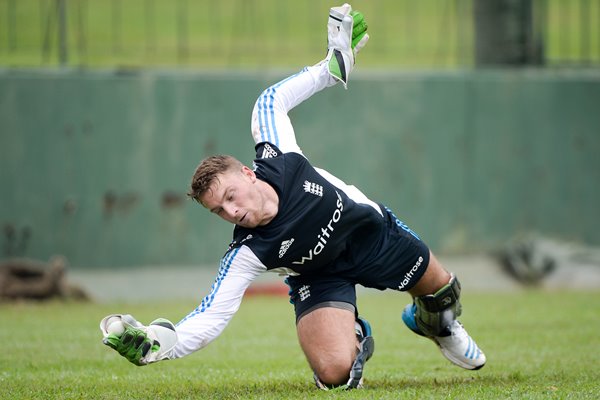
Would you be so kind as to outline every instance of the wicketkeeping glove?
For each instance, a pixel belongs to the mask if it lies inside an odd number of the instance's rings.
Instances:
[[[112,314],[102,319],[100,323],[100,329],[103,334],[103,343],[117,351],[122,356],[135,365],[141,366],[169,358],[170,353],[177,342],[177,335],[174,325],[166,319],[160,318],[152,322],[146,327],[130,315]]]
[[[339,7],[331,7],[328,22],[328,51],[326,59],[329,73],[333,78],[342,82],[346,88],[347,86],[348,78],[353,68],[355,62],[355,58],[358,53],[366,44],[369,39],[367,31],[367,24],[362,13],[356,11],[352,11],[352,7],[347,3]]]

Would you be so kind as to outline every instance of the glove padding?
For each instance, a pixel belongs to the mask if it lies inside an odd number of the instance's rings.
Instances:
[[[328,24],[328,52],[325,60],[330,74],[333,78],[342,82],[347,88],[348,77],[353,68],[355,62],[355,58],[358,53],[366,44],[369,39],[368,33],[366,32],[368,27],[363,14],[357,11],[352,11],[352,7],[347,3],[339,7],[334,7],[330,9]]]
[[[135,365],[142,366],[165,359],[168,359],[171,351],[177,342],[177,337],[175,326],[168,320],[161,318],[155,320],[146,327],[130,315],[112,314],[102,319],[100,323],[100,329],[103,334],[103,343],[117,351],[122,356]],[[121,321],[124,329],[122,332],[109,332],[108,326],[115,321]]]

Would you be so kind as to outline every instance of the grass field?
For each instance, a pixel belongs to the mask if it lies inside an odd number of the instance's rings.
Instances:
[[[192,309],[193,303],[149,304],[81,304],[56,302],[45,304],[25,303],[0,305],[0,340],[4,347],[0,357],[0,399],[157,399],[296,399],[319,398],[370,399],[416,399],[439,398],[466,399],[600,399],[600,334],[600,292],[568,292],[523,291],[514,293],[464,294],[465,311],[463,321],[488,356],[488,363],[482,370],[474,372],[458,369],[445,360],[428,340],[415,336],[402,326],[398,312],[408,297],[392,293],[363,295],[359,300],[360,311],[372,321],[377,351],[367,366],[365,390],[331,393],[318,391],[313,385],[311,374],[297,343],[290,306],[285,298],[253,297],[245,299],[240,310],[222,336],[203,350],[184,359],[153,364],[145,367],[135,367],[101,344],[98,322],[106,313],[126,311],[146,322],[160,315],[176,320]]]
[[[284,2],[276,0],[165,1],[145,0],[115,0],[109,1],[65,0],[64,46],[67,50],[65,66],[102,67],[176,66],[222,68],[293,67],[318,60],[323,55],[325,43],[325,25],[328,7],[341,4],[332,0],[325,2]],[[473,20],[474,0],[353,0],[352,5],[367,15],[372,41],[360,58],[362,67],[409,68],[453,68],[473,65],[474,24]],[[59,24],[56,0],[0,0],[0,66],[53,66],[59,63]],[[600,0],[534,0],[536,33],[542,35],[548,63],[598,63],[600,56],[599,36]]]

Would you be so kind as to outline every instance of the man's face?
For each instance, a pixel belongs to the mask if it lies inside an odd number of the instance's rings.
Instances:
[[[257,183],[256,176],[252,170],[245,166],[240,169],[231,169],[219,175],[200,199],[201,204],[206,208],[228,222],[247,228],[253,228],[263,223],[265,218],[263,197],[260,192]]]

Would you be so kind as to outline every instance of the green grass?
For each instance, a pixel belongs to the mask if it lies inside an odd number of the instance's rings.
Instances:
[[[295,67],[316,61],[324,55],[326,36],[325,26],[328,8],[342,3],[331,0],[324,2],[284,2],[277,0],[162,1],[150,0],[67,0],[66,5],[66,29],[67,65],[78,67],[107,67],[174,66],[210,68],[240,68]],[[360,58],[362,68],[451,68],[473,66],[474,43],[473,0],[353,0],[353,7],[364,12],[372,39]],[[58,20],[55,0],[0,0],[0,66],[56,66],[59,62]],[[548,63],[597,63],[600,59],[599,33],[600,1],[535,0],[536,26],[540,25]]]
[[[135,367],[101,344],[98,322],[106,313],[127,311],[146,322],[159,315],[176,320],[193,308],[193,303],[120,304],[26,303],[0,305],[0,338],[3,348],[0,358],[0,399],[36,399],[55,398],[78,399],[141,399],[160,398],[233,399],[303,399],[312,398],[377,399],[425,399],[429,398],[474,399],[595,399],[600,397],[600,374],[598,353],[600,345],[600,292],[563,292],[523,291],[502,294],[465,293],[464,298],[465,314],[462,320],[488,355],[488,364],[478,372],[465,371],[450,365],[428,340],[415,336],[402,326],[399,314],[408,297],[394,293],[361,295],[359,305],[362,313],[372,321],[377,349],[366,370],[366,388],[359,391],[336,393],[319,392],[313,385],[311,374],[297,343],[291,307],[284,298],[253,297],[245,299],[240,310],[222,336],[203,350],[183,359],[159,363],[144,367]]]

